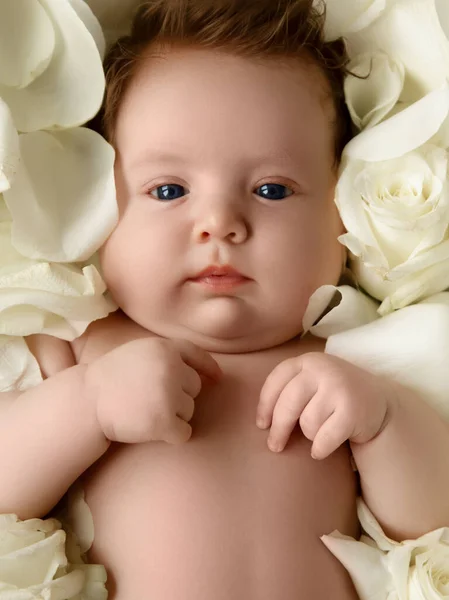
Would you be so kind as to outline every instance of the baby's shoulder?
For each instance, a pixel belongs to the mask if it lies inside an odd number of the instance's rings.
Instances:
[[[83,335],[75,340],[70,344],[76,364],[84,364],[89,363],[117,347],[138,338],[151,336],[155,335],[134,322],[120,310],[105,318],[92,323]]]

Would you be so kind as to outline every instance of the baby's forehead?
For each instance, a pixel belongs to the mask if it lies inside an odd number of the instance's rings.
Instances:
[[[194,48],[177,48],[160,55],[150,55],[143,61],[123,100],[117,123],[117,143],[128,141],[135,146],[135,136],[146,131],[150,138],[158,140],[160,135],[172,136],[174,132],[182,133],[200,143],[203,130],[208,130],[207,143],[220,144],[221,139],[252,137],[255,143],[280,147],[295,146],[309,137],[327,138],[332,130],[332,116],[324,101],[328,93],[325,79],[308,61],[249,58],[218,51]],[[172,143],[182,144],[183,140],[174,135]],[[278,137],[284,138],[287,143],[279,144]]]

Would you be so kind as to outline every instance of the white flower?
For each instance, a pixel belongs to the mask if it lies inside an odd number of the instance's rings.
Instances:
[[[348,108],[352,119],[357,128],[361,130],[376,125],[386,117],[396,105],[400,97],[404,84],[405,71],[402,63],[395,63],[386,53],[378,52],[374,54],[362,54],[348,64],[348,68],[354,75],[349,75],[345,81],[345,96]]]
[[[321,538],[330,551],[340,560],[350,574],[361,600],[442,600],[449,596],[449,528],[443,528],[429,533],[415,540],[408,540],[398,543],[387,537],[363,501],[358,499],[358,514],[362,527],[367,534],[358,541],[337,532]]]
[[[382,11],[380,6],[374,11],[373,2],[357,0],[353,8],[346,7],[349,15],[358,15],[358,22],[365,17],[369,25],[362,28],[350,27],[348,31],[344,32],[350,57],[358,59],[362,54],[376,55],[380,51],[388,55],[390,60],[404,70],[405,76],[404,84],[399,98],[401,102],[412,103],[445,84],[449,76],[449,42],[440,22],[434,0],[389,0]],[[336,0],[328,1],[328,5],[336,5],[330,16],[341,9],[341,2]],[[373,11],[378,15],[376,19],[368,18]],[[370,85],[366,82],[366,95],[370,94]],[[360,11],[365,5],[365,12]]]
[[[25,336],[35,333],[44,333],[68,340],[72,340],[83,333],[90,322],[104,317],[117,308],[106,294],[106,287],[94,263],[95,257],[91,257],[90,264],[86,266],[82,264],[63,264],[32,260],[18,253],[11,243],[11,223],[7,221],[0,221],[0,335],[11,336]],[[2,367],[6,368],[8,363],[2,362]]]
[[[95,38],[100,39],[101,31],[93,26],[94,15],[87,16],[88,7],[80,8],[76,0],[59,0],[0,0],[0,36],[2,47],[9,50],[0,52],[0,95],[10,108],[16,128],[23,133],[44,129],[73,127],[86,122],[96,114],[100,108],[104,92],[104,76],[100,52],[89,30],[95,30]]]
[[[3,194],[13,219],[13,244],[20,253],[30,258],[61,262],[72,262],[86,260],[102,245],[117,223],[118,213],[113,172],[114,152],[111,146],[98,134],[86,128],[76,128],[57,132],[37,132],[20,135],[21,164],[13,186]]]
[[[0,600],[88,600],[105,600],[108,595],[104,586],[106,577],[104,568],[97,565],[69,564],[65,551],[66,535],[56,519],[32,519],[21,522],[16,516],[12,515],[0,515]]]
[[[387,0],[326,0],[326,11],[325,34],[326,40],[331,41],[343,36],[365,29],[381,15],[385,9]],[[314,3],[320,5],[321,0],[318,0]]]
[[[336,190],[336,202],[347,232],[339,239],[351,252],[351,267],[360,285],[373,297],[383,301],[379,310],[381,315],[449,288],[449,205],[448,152],[444,149],[428,143],[397,158],[374,162],[352,158],[346,160]],[[392,135],[389,152],[415,144],[416,140]],[[382,129],[385,139],[389,121],[380,125],[361,134],[376,139],[376,130]],[[394,117],[390,121],[404,121],[408,113],[417,107],[413,107]],[[365,144],[366,154],[383,152],[374,146],[371,138],[371,144]],[[435,131],[426,130],[426,137]],[[394,131],[394,125],[389,129]]]

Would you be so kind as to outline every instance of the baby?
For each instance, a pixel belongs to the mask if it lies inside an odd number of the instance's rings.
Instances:
[[[119,224],[100,251],[103,275],[120,311],[94,324],[72,345],[47,336],[30,337],[29,344],[46,379],[39,387],[10,396],[0,419],[0,513],[16,513],[22,519],[47,515],[79,477],[95,523],[95,541],[88,558],[106,566],[111,600],[349,600],[358,597],[344,569],[321,543],[320,536],[336,530],[357,537],[356,498],[359,492],[386,532],[398,541],[449,524],[449,428],[423,400],[406,389],[325,353],[322,340],[302,335],[302,320],[311,294],[323,284],[338,284],[345,261],[344,249],[337,240],[343,229],[334,201],[340,154],[350,131],[342,91],[346,55],[341,40],[327,45],[323,40],[323,19],[309,0],[151,0],[138,11],[131,36],[120,41],[108,56],[104,130],[117,151],[116,172]]]

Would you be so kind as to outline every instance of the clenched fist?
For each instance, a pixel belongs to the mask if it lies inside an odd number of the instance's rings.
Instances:
[[[190,439],[193,430],[189,424],[194,412],[194,400],[200,392],[202,385],[201,375],[213,381],[217,381],[221,374],[220,368],[210,354],[190,342],[151,337],[131,341],[111,351],[89,364],[86,373],[86,384],[89,396],[96,405],[97,419],[104,434],[110,441],[126,443],[139,443],[153,441],[163,441],[171,443],[183,443]]]

